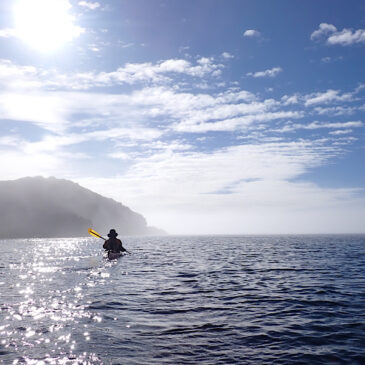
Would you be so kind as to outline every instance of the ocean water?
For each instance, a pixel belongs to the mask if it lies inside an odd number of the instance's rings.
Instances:
[[[125,247],[133,253],[112,262],[103,257],[102,242],[94,238],[6,240],[0,241],[0,363],[9,364],[211,364],[365,364],[365,236],[322,236],[280,236],[128,237],[123,240]]]

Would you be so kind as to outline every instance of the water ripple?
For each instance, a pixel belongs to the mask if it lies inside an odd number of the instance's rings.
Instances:
[[[7,364],[202,364],[365,364],[365,236],[291,236],[207,237],[128,237],[123,241],[134,254],[111,262],[103,256],[100,242],[92,238],[70,239],[40,239],[0,241],[0,363]]]

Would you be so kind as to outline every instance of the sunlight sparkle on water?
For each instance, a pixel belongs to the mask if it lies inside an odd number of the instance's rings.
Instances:
[[[0,328],[1,346],[11,352],[20,353],[23,348],[22,360],[16,359],[14,363],[39,364],[64,364],[85,363],[102,364],[97,356],[89,352],[80,352],[80,348],[93,339],[92,333],[87,326],[88,323],[98,324],[103,322],[103,317],[87,308],[93,303],[90,299],[84,300],[88,292],[87,288],[93,288],[97,285],[104,285],[105,279],[110,275],[106,273],[108,266],[100,266],[102,258],[98,259],[89,254],[85,254],[85,246],[90,245],[90,240],[80,239],[55,239],[50,240],[34,239],[25,241],[25,249],[20,250],[21,254],[8,265],[6,279],[3,283],[9,289],[9,301],[6,307],[0,309],[2,320]],[[29,353],[25,356],[24,349]]]

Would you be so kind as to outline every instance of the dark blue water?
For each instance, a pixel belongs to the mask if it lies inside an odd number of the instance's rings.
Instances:
[[[229,237],[210,237],[125,238],[125,246],[134,253],[111,263],[102,257],[101,242],[94,238],[72,239],[41,239],[0,241],[0,362],[6,364],[249,364],[365,364],[365,236],[253,236]]]

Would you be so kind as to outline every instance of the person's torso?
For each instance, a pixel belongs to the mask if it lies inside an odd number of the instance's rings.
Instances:
[[[109,249],[114,252],[120,252],[122,248],[122,245],[120,240],[115,238],[111,238],[110,240],[109,238]]]

